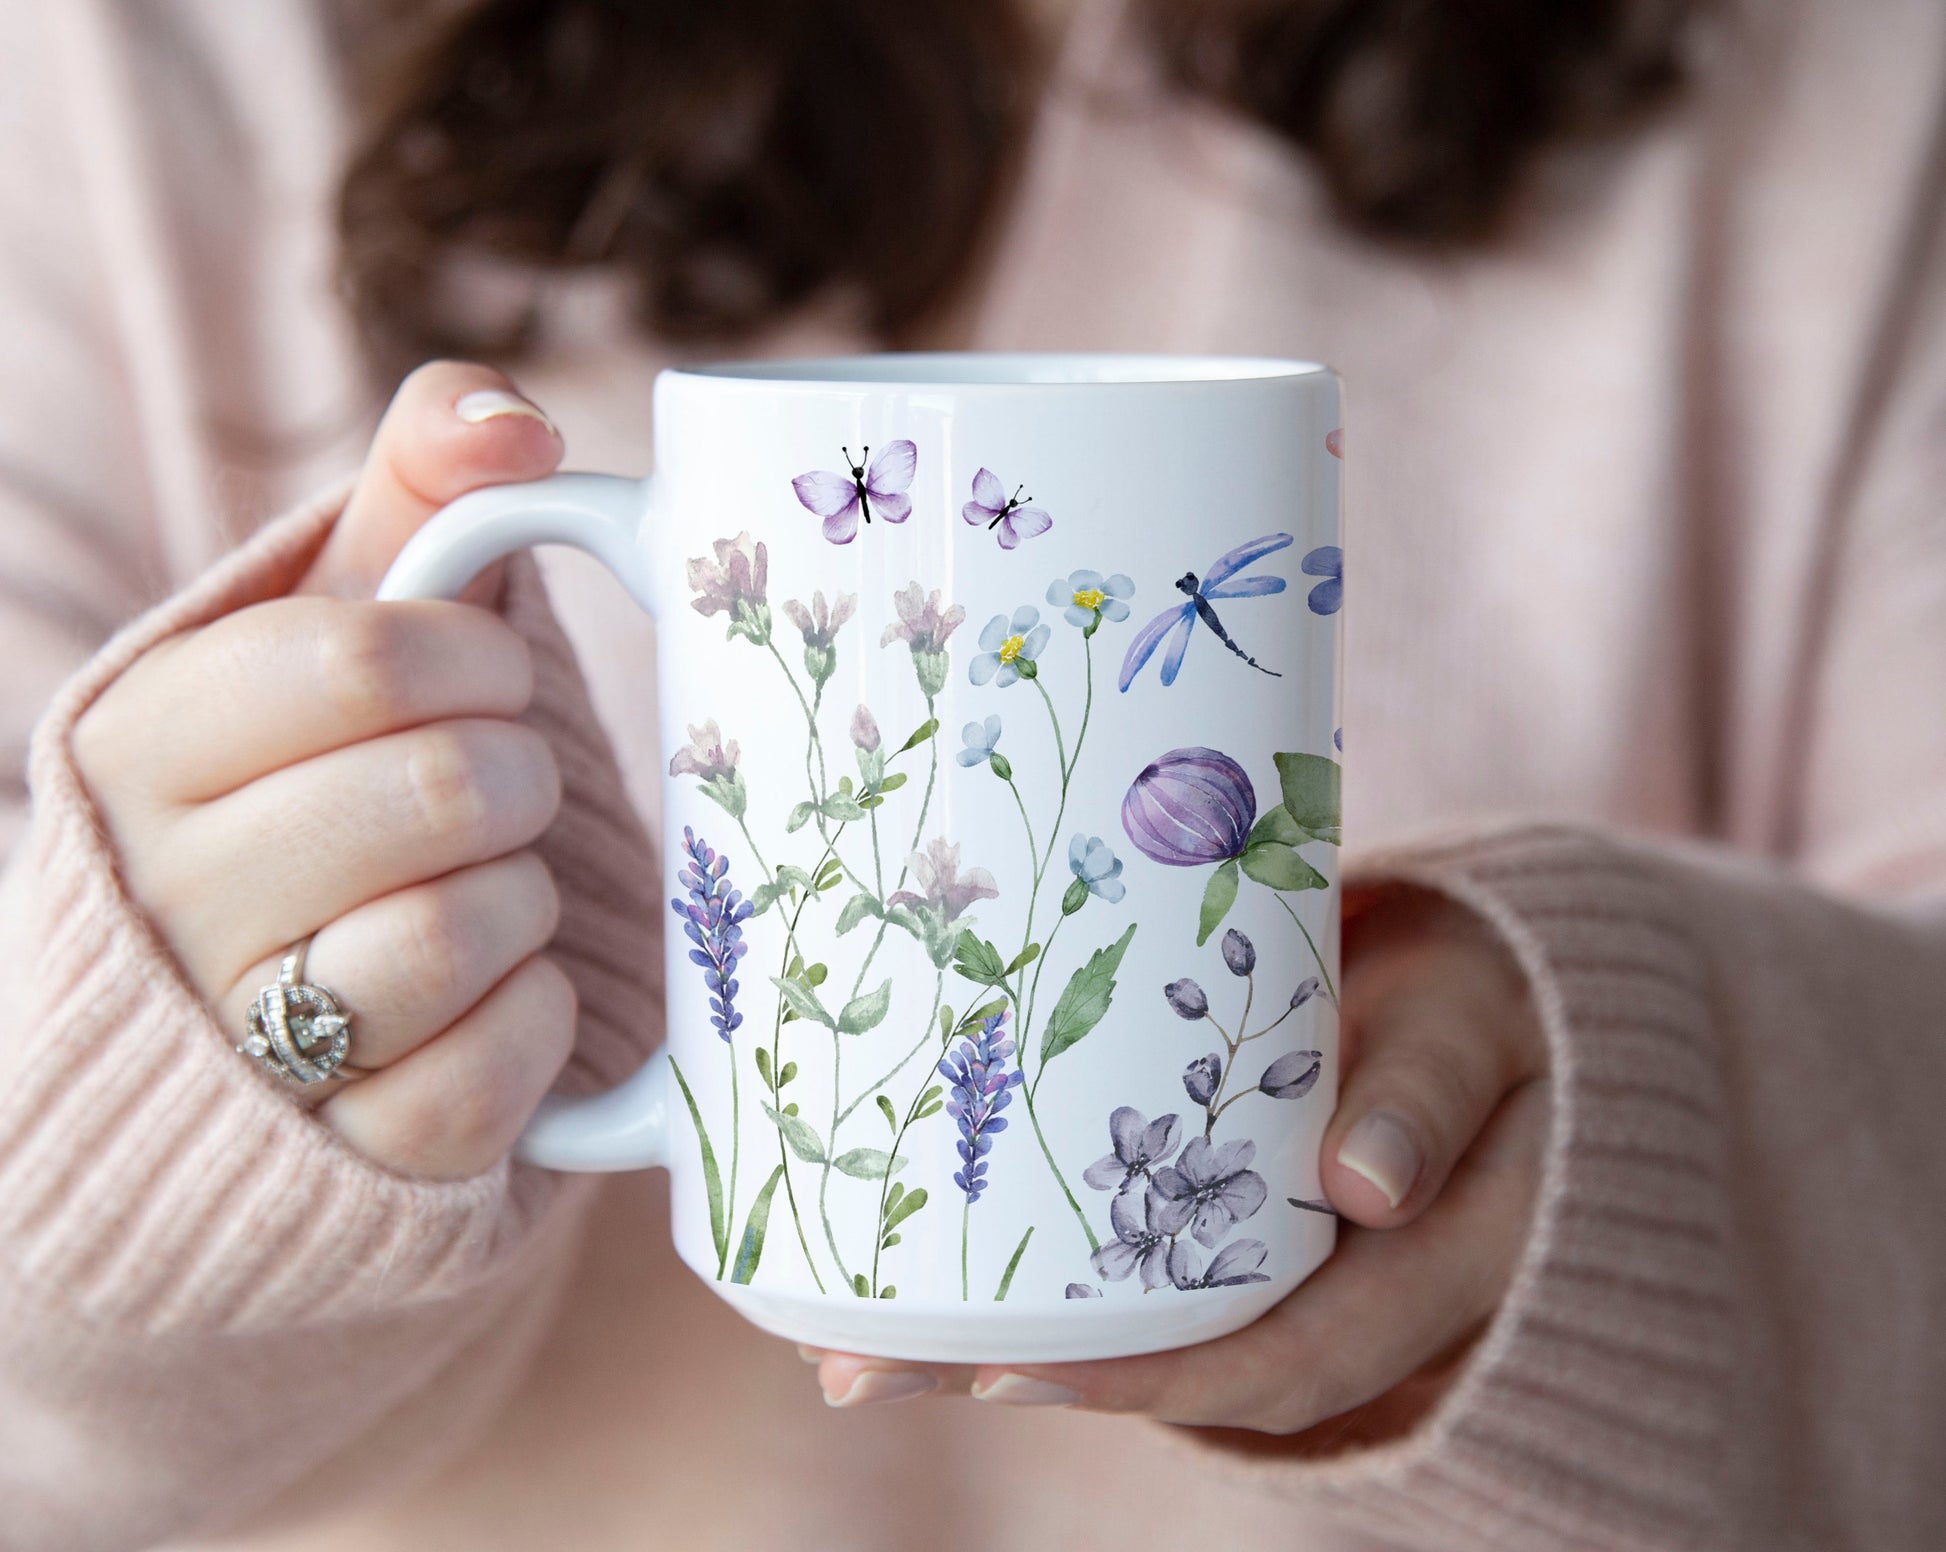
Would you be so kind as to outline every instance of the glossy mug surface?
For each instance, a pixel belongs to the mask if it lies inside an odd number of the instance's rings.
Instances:
[[[666,372],[657,380],[653,479],[574,474],[472,493],[441,512],[404,550],[380,596],[450,596],[490,560],[526,544],[569,543],[597,555],[656,618],[666,787],[667,1045],[639,1074],[606,1096],[544,1105],[520,1144],[523,1157],[560,1170],[669,1169],[677,1250],[689,1266],[757,1325],[801,1343],[953,1362],[1092,1359],[1187,1345],[1242,1327],[1297,1286],[1331,1251],[1336,1223],[1319,1201],[1318,1152],[1337,1082],[1339,459],[1337,378],[1311,363],[1228,358],[920,355],[735,365]]]

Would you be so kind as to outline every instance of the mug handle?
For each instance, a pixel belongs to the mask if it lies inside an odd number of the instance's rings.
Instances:
[[[487,487],[463,495],[437,512],[404,546],[377,590],[379,600],[454,598],[484,567],[524,547],[547,543],[566,544],[589,553],[615,574],[638,604],[653,615],[653,582],[638,534],[651,509],[652,482],[602,474],[565,473],[534,481]],[[550,1096],[542,1102],[514,1148],[516,1158],[557,1170],[596,1173],[667,1165],[669,1156],[669,1062],[660,1050],[637,1073],[608,1092],[577,1099]]]

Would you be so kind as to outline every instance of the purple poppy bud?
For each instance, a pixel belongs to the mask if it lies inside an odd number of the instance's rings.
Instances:
[[[1094,1285],[1078,1282],[1070,1282],[1065,1288],[1065,1297],[1069,1299],[1082,1299],[1099,1298],[1103,1296],[1101,1290]]]
[[[1122,821],[1129,838],[1147,857],[1166,865],[1188,867],[1224,861],[1241,854],[1256,816],[1255,795],[1247,774],[1235,760],[1213,749],[1197,747],[1172,750],[1141,771],[1129,788],[1122,806]]]
[[[1309,977],[1299,983],[1292,996],[1290,1003],[1292,1010],[1301,1007],[1320,991],[1320,980],[1316,977]]]
[[[1315,1084],[1321,1072],[1321,1053],[1314,1051],[1297,1051],[1278,1058],[1264,1072],[1258,1084],[1260,1090],[1271,1097],[1283,1099],[1299,1098],[1308,1093]]]
[[[1256,952],[1250,939],[1237,929],[1232,928],[1227,931],[1222,942],[1222,955],[1230,971],[1236,976],[1243,977],[1251,974],[1256,964]]]
[[[1194,1104],[1207,1107],[1213,1099],[1221,1079],[1222,1063],[1218,1053],[1211,1053],[1191,1062],[1184,1071],[1183,1080],[1185,1088]]]
[[[1189,978],[1183,978],[1167,984],[1164,988],[1164,995],[1172,1010],[1183,1019],[1193,1021],[1202,1019],[1207,1015],[1209,1006],[1206,994],[1197,982]]]

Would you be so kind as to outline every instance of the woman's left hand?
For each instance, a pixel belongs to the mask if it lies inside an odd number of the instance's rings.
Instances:
[[[850,1406],[941,1391],[1008,1405],[1063,1405],[1182,1423],[1294,1436],[1336,1420],[1305,1443],[1321,1449],[1392,1438],[1422,1417],[1501,1303],[1524,1245],[1539,1179],[1549,1105],[1548,1052],[1526,983],[1505,949],[1478,918],[1436,895],[1397,889],[1347,903],[1342,1001],[1343,1087],[1322,1147],[1322,1187],[1344,1223],[1336,1253],[1291,1295],[1241,1332],[1197,1346],[1132,1358],[1083,1363],[945,1368],[805,1349],[832,1406]]]

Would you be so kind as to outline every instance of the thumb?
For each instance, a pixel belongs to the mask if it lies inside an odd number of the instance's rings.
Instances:
[[[551,422],[500,371],[478,364],[437,360],[419,367],[402,382],[383,418],[344,512],[298,591],[368,599],[407,540],[441,507],[466,492],[486,485],[540,478],[555,470],[564,446]]]

